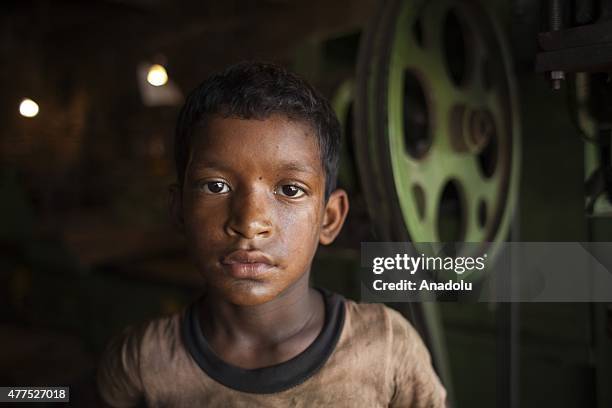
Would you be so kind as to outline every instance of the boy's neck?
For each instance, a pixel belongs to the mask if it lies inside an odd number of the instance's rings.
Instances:
[[[325,310],[322,294],[308,286],[308,274],[305,274],[304,279],[300,279],[280,296],[271,301],[255,306],[241,306],[232,304],[215,297],[214,293],[206,294],[200,306],[200,322],[204,336],[217,354],[225,361],[244,368],[256,368],[280,363],[297,355],[310,345],[321,331],[325,317]]]

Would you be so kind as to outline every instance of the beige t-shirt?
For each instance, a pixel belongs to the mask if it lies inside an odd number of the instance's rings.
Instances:
[[[328,292],[323,296],[326,300],[326,320],[322,332],[312,345],[294,359],[276,366],[253,370],[246,370],[226,364],[211,351],[202,335],[197,322],[197,309],[193,304],[175,315],[154,320],[137,327],[130,327],[110,342],[98,370],[98,387],[101,397],[110,405],[116,407],[132,407],[144,400],[148,407],[366,407],[444,407],[446,393],[432,367],[429,354],[417,332],[398,312],[379,304],[359,304]]]

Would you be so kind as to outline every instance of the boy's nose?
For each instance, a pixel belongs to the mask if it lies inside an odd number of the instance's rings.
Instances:
[[[266,201],[268,197],[264,197],[260,194],[254,192],[233,198],[231,213],[226,226],[226,230],[229,235],[239,235],[248,239],[253,239],[257,237],[266,237],[270,235],[272,231],[272,225],[270,216]]]

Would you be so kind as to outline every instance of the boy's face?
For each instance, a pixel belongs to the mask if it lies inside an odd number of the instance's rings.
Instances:
[[[182,191],[174,188],[173,207],[187,238],[198,268],[205,276],[209,289],[225,300],[238,305],[256,305],[272,300],[297,283],[307,281],[312,260],[319,242],[326,244],[332,242],[342,227],[348,208],[348,200],[344,191],[336,189],[326,204],[324,199],[325,177],[316,138],[309,126],[278,115],[274,115],[264,120],[248,120],[232,117],[226,118],[215,116],[210,117],[205,128],[197,130],[194,136]]]

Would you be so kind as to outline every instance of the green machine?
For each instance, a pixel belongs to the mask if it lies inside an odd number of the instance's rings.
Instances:
[[[557,30],[572,24],[586,30],[606,18],[606,1],[590,9],[591,20],[586,20],[588,2],[515,2],[391,0],[384,2],[363,32],[327,41],[319,46],[319,72],[344,72],[346,78],[335,87],[334,105],[345,130],[346,149],[339,183],[361,193],[372,223],[371,240],[387,241],[480,243],[479,251],[494,257],[503,241],[609,241],[612,233],[609,106],[609,75],[588,73],[584,67],[555,66],[542,43],[542,25]],[[612,337],[609,333],[611,307],[607,304],[521,304],[499,303],[462,304],[424,302],[393,304],[413,322],[430,347],[436,368],[449,392],[449,405],[459,407],[612,406],[609,386],[612,382]],[[537,182],[553,173],[555,188],[565,202],[549,202]],[[612,27],[595,27],[601,43],[612,34]],[[357,69],[341,71],[338,54]],[[581,191],[579,165],[585,168],[586,194]],[[574,36],[585,41],[585,33],[572,26]],[[586,200],[586,217],[580,214],[580,200]],[[535,43],[540,38],[540,54],[525,39]],[[468,279],[478,282],[484,278],[473,273]],[[339,50],[354,49],[353,59],[346,59],[349,52]],[[564,188],[568,180],[574,182],[573,189]],[[564,180],[564,174],[572,172],[573,178]],[[550,213],[537,211],[543,204]],[[562,166],[556,172],[548,166]]]
[[[495,255],[497,245],[508,239],[517,198],[520,166],[520,124],[517,94],[510,51],[500,27],[490,10],[474,2],[440,1],[391,1],[384,4],[361,37],[356,75],[339,88],[334,99],[336,110],[348,133],[352,135],[353,154],[368,210],[372,218],[377,241],[409,241],[413,243],[450,242],[481,242],[480,251]],[[428,343],[437,369],[449,392],[449,400],[455,405],[451,370],[439,305],[430,302],[397,305],[399,309],[412,320]]]

